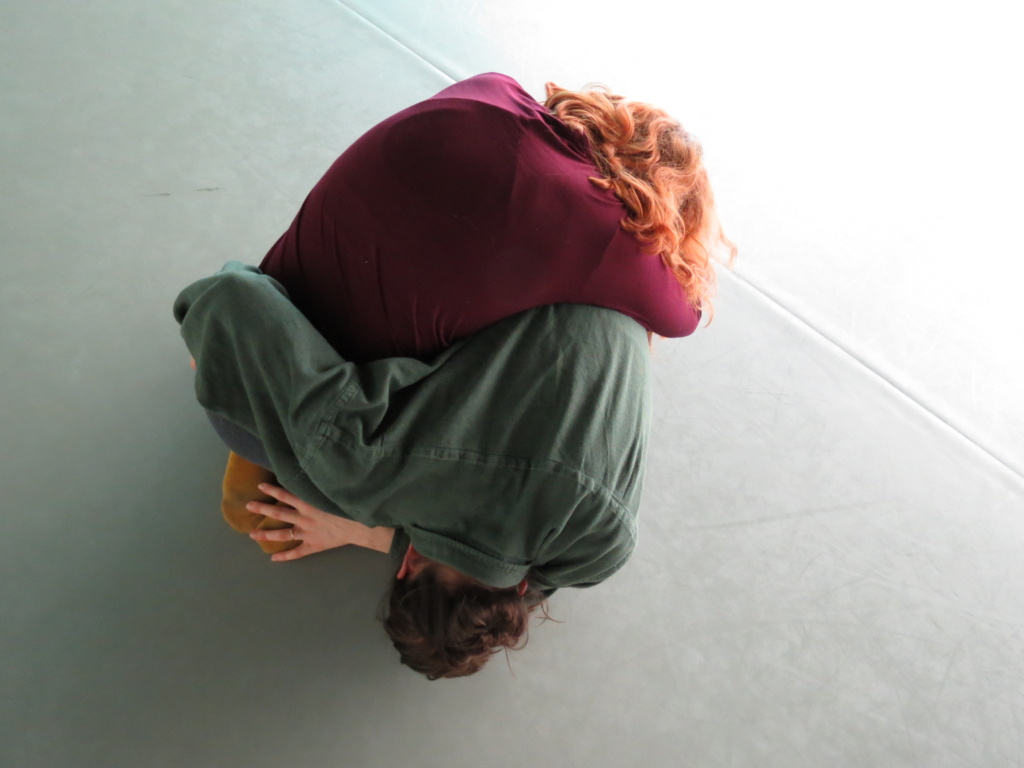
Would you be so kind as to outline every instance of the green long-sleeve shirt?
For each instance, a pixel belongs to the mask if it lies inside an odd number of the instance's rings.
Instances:
[[[495,587],[511,587],[526,577],[540,589],[598,584],[620,568],[634,549],[649,426],[649,358],[644,328],[621,313],[591,306],[559,305],[523,312],[458,343],[428,362],[400,357],[358,365],[343,360],[290,301],[284,287],[255,268],[231,261],[217,275],[197,281],[180,293],[173,310],[187,345],[197,362],[196,395],[202,406],[260,437],[280,484],[310,504],[370,526],[393,526],[423,554]]]

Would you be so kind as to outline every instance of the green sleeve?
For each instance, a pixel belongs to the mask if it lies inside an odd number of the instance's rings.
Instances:
[[[304,466],[321,444],[325,418],[330,415],[334,429],[343,428],[355,442],[368,441],[385,417],[391,393],[421,379],[431,368],[415,360],[400,358],[359,366],[344,360],[291,302],[284,287],[254,267],[230,261],[218,274],[193,283],[179,294],[173,309],[183,337],[198,366],[195,380],[196,396],[203,407],[260,437],[279,481],[302,499],[331,512],[342,511],[305,475]]]
[[[538,554],[538,562],[531,571],[531,582],[545,591],[560,587],[588,587],[602,583],[622,568],[632,555],[636,544],[636,523],[630,511],[602,494],[589,497],[581,503],[564,528],[541,548]]]

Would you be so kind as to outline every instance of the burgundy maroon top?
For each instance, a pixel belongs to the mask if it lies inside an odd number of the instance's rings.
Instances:
[[[587,178],[601,175],[587,152],[587,139],[571,130],[506,75],[484,74],[460,82],[378,124],[354,143],[335,162],[310,193],[291,226],[267,254],[260,269],[284,283],[296,305],[342,354],[355,362],[399,355],[424,358],[496,321],[536,306],[563,303],[593,304],[620,311],[661,336],[676,337],[692,334],[701,316],[689,304],[680,285],[659,256],[644,253],[638,240],[619,226],[627,210],[611,191],[595,187]]]

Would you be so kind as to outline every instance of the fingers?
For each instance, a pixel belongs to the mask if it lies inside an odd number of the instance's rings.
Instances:
[[[250,538],[257,541],[274,541],[278,542],[293,541],[302,541],[301,536],[296,532],[294,528],[279,528],[275,529],[258,529],[249,533]]]
[[[283,488],[269,483],[261,483],[258,487],[261,491],[283,503],[296,508],[302,503],[300,499],[287,491]]]
[[[269,504],[261,502],[251,501],[246,504],[246,509],[251,512],[264,515],[264,516],[287,523],[295,523],[299,519],[299,515],[295,510],[288,507],[275,504]]]
[[[270,560],[277,562],[288,561],[298,559],[314,552],[307,544],[303,543],[299,547],[272,555]]]

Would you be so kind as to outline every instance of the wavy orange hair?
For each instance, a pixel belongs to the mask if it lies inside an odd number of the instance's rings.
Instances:
[[[588,137],[592,156],[603,176],[589,178],[595,186],[612,190],[628,210],[620,226],[635,235],[650,253],[658,253],[679,281],[693,307],[704,310],[709,320],[713,311],[710,302],[715,290],[715,273],[709,257],[722,244],[728,251],[727,265],[733,262],[737,247],[723,234],[715,209],[712,190],[702,161],[703,151],[699,141],[663,110],[610,93],[605,86],[588,86],[584,91],[570,91],[548,82],[545,105],[565,124]]]

